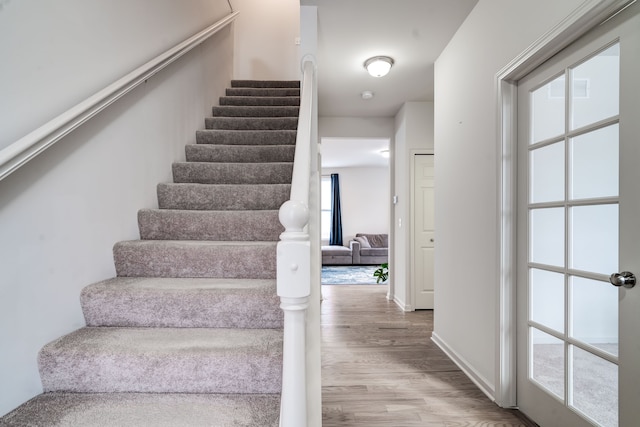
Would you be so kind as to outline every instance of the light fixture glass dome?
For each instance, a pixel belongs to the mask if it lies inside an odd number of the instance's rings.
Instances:
[[[372,77],[380,77],[384,76],[388,74],[394,62],[392,58],[385,56],[379,56],[370,58],[365,61],[364,66]]]

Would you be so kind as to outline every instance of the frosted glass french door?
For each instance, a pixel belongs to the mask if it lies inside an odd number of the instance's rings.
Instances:
[[[639,8],[636,4],[568,47],[518,82],[518,306],[517,385],[518,407],[541,426],[640,426],[640,286],[629,288],[612,286],[609,275],[625,270],[640,274],[640,123]]]

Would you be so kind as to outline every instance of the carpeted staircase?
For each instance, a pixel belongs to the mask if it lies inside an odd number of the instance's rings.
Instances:
[[[278,208],[289,198],[299,103],[299,82],[234,81],[218,107],[213,107],[213,117],[206,118],[206,129],[196,133],[197,145],[186,145],[186,161],[173,164],[173,183],[160,183],[157,189],[159,209],[142,209],[138,215],[141,240],[118,242],[113,248],[117,277],[85,287],[80,296],[87,326],[45,345],[38,357],[44,392],[0,419],[0,426],[156,426],[278,426],[282,365],[282,313],[276,293],[276,241],[283,230],[278,220]]]

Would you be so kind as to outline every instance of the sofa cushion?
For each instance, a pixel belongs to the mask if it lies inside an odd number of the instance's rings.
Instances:
[[[350,248],[338,245],[328,245],[321,247],[321,251],[323,256],[351,256],[352,252]]]
[[[388,252],[387,248],[364,248],[360,250],[360,255],[363,256],[386,256]]]
[[[372,249],[373,248],[388,248],[388,234],[370,234],[358,233],[355,237],[366,237]]]
[[[371,248],[371,246],[366,236],[358,236],[354,239],[360,243],[361,248]]]

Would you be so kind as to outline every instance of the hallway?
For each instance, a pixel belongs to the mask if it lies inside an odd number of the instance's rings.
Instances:
[[[517,411],[501,409],[489,400],[466,376],[430,339],[433,323],[433,311],[402,312],[395,304],[386,299],[387,286],[375,285],[326,285],[322,287],[323,299],[321,311],[322,335],[322,373],[323,427],[349,426],[388,427],[415,426],[534,426],[522,419]]]

